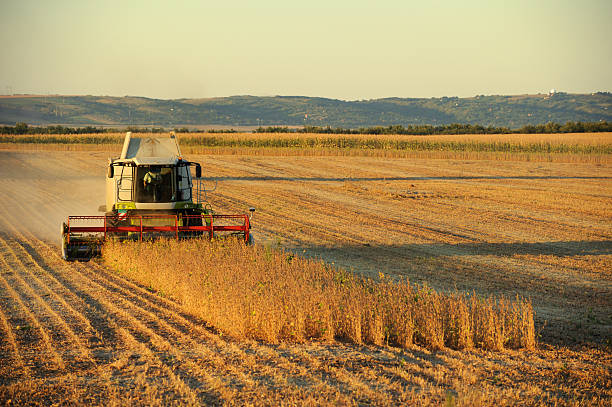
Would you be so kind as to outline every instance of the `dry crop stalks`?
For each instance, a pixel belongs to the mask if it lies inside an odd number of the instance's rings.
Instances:
[[[273,343],[284,341],[300,342],[311,339],[340,338],[356,344],[365,343],[379,345],[386,343],[407,347],[417,344],[435,350],[450,347],[456,349],[478,348],[500,350],[506,347],[533,349],[535,345],[532,308],[529,302],[518,298],[513,303],[504,299],[482,298],[459,293],[441,294],[426,287],[411,286],[407,281],[393,281],[382,275],[379,281],[358,277],[352,273],[314,260],[301,258],[287,252],[260,246],[249,247],[233,240],[210,242],[206,240],[182,241],[162,240],[158,242],[108,242],[104,247],[103,256],[108,265],[142,284],[179,301],[187,309],[224,333],[241,338],[247,337]]]
[[[184,153],[192,154],[284,156],[357,156],[397,158],[464,159],[551,162],[609,163],[612,149],[612,133],[501,135],[444,135],[422,136],[398,135],[354,135],[334,134],[268,133],[194,134],[179,134]],[[0,149],[10,149],[76,151],[95,150],[114,151],[120,149],[123,134],[113,133],[99,134],[57,135],[0,135]]]

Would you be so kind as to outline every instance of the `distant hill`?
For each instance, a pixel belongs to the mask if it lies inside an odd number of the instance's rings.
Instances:
[[[84,126],[89,125],[135,125],[169,127],[186,126],[300,126],[304,125],[352,128],[374,126],[431,124],[436,125],[459,123],[515,128],[531,124],[541,124],[549,122],[564,123],[568,121],[596,122],[601,120],[612,121],[612,92],[599,92],[592,94],[569,94],[565,93],[506,96],[479,96],[467,98],[448,97],[436,98],[391,98],[357,101],[345,101],[325,98],[294,96],[275,96],[271,97],[239,96],[217,98],[164,100],[139,97],[17,95],[0,97],[0,124],[13,124],[23,122],[33,125],[59,124]]]

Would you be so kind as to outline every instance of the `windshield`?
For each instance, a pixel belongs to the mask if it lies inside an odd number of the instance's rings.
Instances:
[[[136,183],[135,187],[136,197],[136,202],[151,203],[171,202],[176,200],[174,192],[175,191],[173,171],[173,167],[155,166],[138,166],[136,170]]]

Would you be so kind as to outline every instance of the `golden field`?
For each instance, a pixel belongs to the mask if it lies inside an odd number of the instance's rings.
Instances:
[[[361,329],[361,340],[339,341],[305,334],[268,341],[244,338],[213,326],[169,287],[154,289],[140,283],[123,268],[124,275],[102,262],[66,263],[59,258],[57,246],[59,224],[66,215],[93,214],[102,202],[106,157],[117,154],[121,144],[85,145],[90,151],[71,151],[64,145],[0,145],[0,219],[0,398],[3,404],[166,404],[274,405],[279,404],[468,405],[609,405],[612,395],[610,339],[612,335],[612,169],[608,154],[417,151],[410,158],[345,154],[311,155],[271,155],[275,149],[236,147],[236,154],[187,155],[202,164],[208,187],[218,187],[206,197],[218,213],[240,213],[255,205],[254,232],[259,251],[271,246],[271,256],[295,257],[290,264],[327,264],[331,270],[344,270],[374,281],[408,281],[414,291],[426,284],[436,295],[452,297],[456,292],[482,298],[526,298],[533,307],[536,348],[492,351],[476,346],[457,350],[447,344],[441,349],[416,340],[406,348],[378,335],[380,323]],[[199,257],[206,260],[212,251],[201,247]],[[360,300],[360,312],[370,309]],[[219,154],[228,146],[209,150]],[[192,288],[195,279],[182,282]]]
[[[406,281],[392,281],[380,275],[378,281],[366,278],[358,278],[355,274],[312,260],[300,258],[288,252],[261,246],[248,247],[234,239],[212,242],[197,239],[190,241],[164,240],[150,243],[108,242],[104,247],[103,258],[109,266],[129,278],[175,300],[187,310],[223,333],[239,339],[249,338],[274,343],[281,341],[300,342],[307,340],[338,339],[357,344],[390,345],[409,348],[416,344],[431,350],[480,348],[501,351],[506,347],[533,349],[535,345],[533,313],[531,303],[518,299],[512,301],[459,294],[441,295],[426,287],[413,287]]]
[[[364,135],[281,133],[199,133],[193,134],[178,134],[183,153],[190,154],[288,156],[364,156],[394,158],[459,159],[566,162],[608,162],[612,152],[612,133],[541,134],[455,135],[412,136],[406,135]],[[123,141],[124,133],[107,133],[103,134],[60,135],[0,135],[0,149],[56,150],[65,151],[114,151]]]

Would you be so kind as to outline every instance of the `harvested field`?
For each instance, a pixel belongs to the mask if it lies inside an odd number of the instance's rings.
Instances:
[[[438,290],[460,290],[511,297],[518,294],[532,299],[539,337],[536,351],[510,350],[503,352],[405,349],[326,342],[269,345],[247,340],[230,340],[214,332],[175,303],[112,272],[96,262],[67,264],[60,259],[56,245],[59,223],[68,214],[94,214],[102,201],[107,152],[0,151],[0,403],[9,403],[180,404],[396,404],[517,405],[609,405],[612,395],[612,318],[612,166],[605,163],[574,163],[462,160],[393,159],[370,157],[307,157],[199,156],[188,157],[202,163],[211,187],[217,180],[217,190],[209,195],[209,201],[220,212],[244,211],[248,206],[258,207],[254,221],[256,241],[322,259],[363,274],[408,277],[412,283],[425,283]]]

